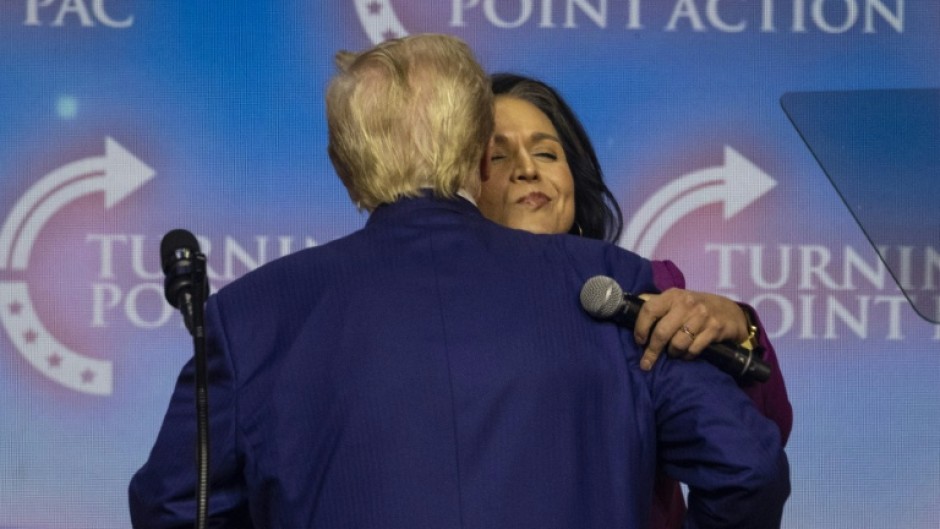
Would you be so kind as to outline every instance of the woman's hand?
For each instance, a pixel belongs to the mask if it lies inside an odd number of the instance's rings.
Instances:
[[[637,317],[634,333],[635,341],[645,348],[640,364],[642,369],[650,370],[664,349],[671,356],[693,359],[710,344],[725,341],[739,343],[745,341],[749,334],[749,323],[744,311],[736,302],[719,295],[680,289],[669,289],[660,294],[645,294],[640,296],[645,302]]]

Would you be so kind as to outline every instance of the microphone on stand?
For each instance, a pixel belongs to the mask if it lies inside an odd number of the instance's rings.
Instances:
[[[207,528],[209,489],[209,423],[207,349],[204,321],[204,305],[209,294],[207,277],[206,256],[200,252],[199,244],[195,236],[187,230],[176,229],[166,233],[161,242],[160,252],[162,269],[165,275],[165,298],[173,306],[181,310],[187,328],[193,338],[195,373],[196,441],[196,470],[197,471],[195,529]]]
[[[581,307],[595,319],[609,321],[632,330],[635,326],[637,316],[644,302],[641,298],[623,291],[619,284],[610,277],[599,275],[591,278],[583,285],[580,295]],[[730,343],[714,343],[707,346],[701,353],[702,357],[723,371],[737,378],[748,381],[766,382],[771,374],[771,367],[752,351]]]
[[[194,303],[197,293],[204,303],[209,294],[209,285],[206,279],[206,260],[200,249],[198,241],[192,233],[183,229],[174,229],[166,234],[161,241],[160,251],[162,268],[165,276],[164,291],[166,300],[174,307],[180,309],[189,333],[194,335],[193,319],[197,310],[201,310],[201,304]]]

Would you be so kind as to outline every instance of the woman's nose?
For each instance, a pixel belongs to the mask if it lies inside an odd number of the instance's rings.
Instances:
[[[514,176],[516,180],[527,181],[534,181],[539,179],[538,171],[534,162],[531,157],[525,154],[518,156],[515,166]]]

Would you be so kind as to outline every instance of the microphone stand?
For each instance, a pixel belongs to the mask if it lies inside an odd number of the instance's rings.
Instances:
[[[164,292],[167,302],[181,311],[186,328],[193,338],[195,375],[196,439],[196,476],[195,495],[196,509],[194,523],[196,529],[203,529],[207,527],[210,478],[209,480],[209,425],[207,343],[205,325],[205,304],[209,295],[206,256],[199,251],[199,242],[193,234],[183,229],[176,229],[169,232],[163,237],[160,247],[161,266],[165,275]]]
[[[201,252],[195,252],[192,263],[192,278],[193,284],[190,320],[191,326],[190,330],[193,337],[195,372],[195,396],[197,427],[197,464],[196,510],[195,529],[206,529],[207,525],[209,490],[209,426],[207,348],[205,329],[204,307],[208,290],[206,271],[206,258]]]

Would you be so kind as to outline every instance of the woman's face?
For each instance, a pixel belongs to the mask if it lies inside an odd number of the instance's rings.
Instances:
[[[495,101],[495,130],[488,149],[489,163],[483,178],[479,207],[484,216],[502,225],[535,233],[567,233],[574,223],[574,181],[558,133],[547,116],[529,102],[510,96],[498,96]]]

